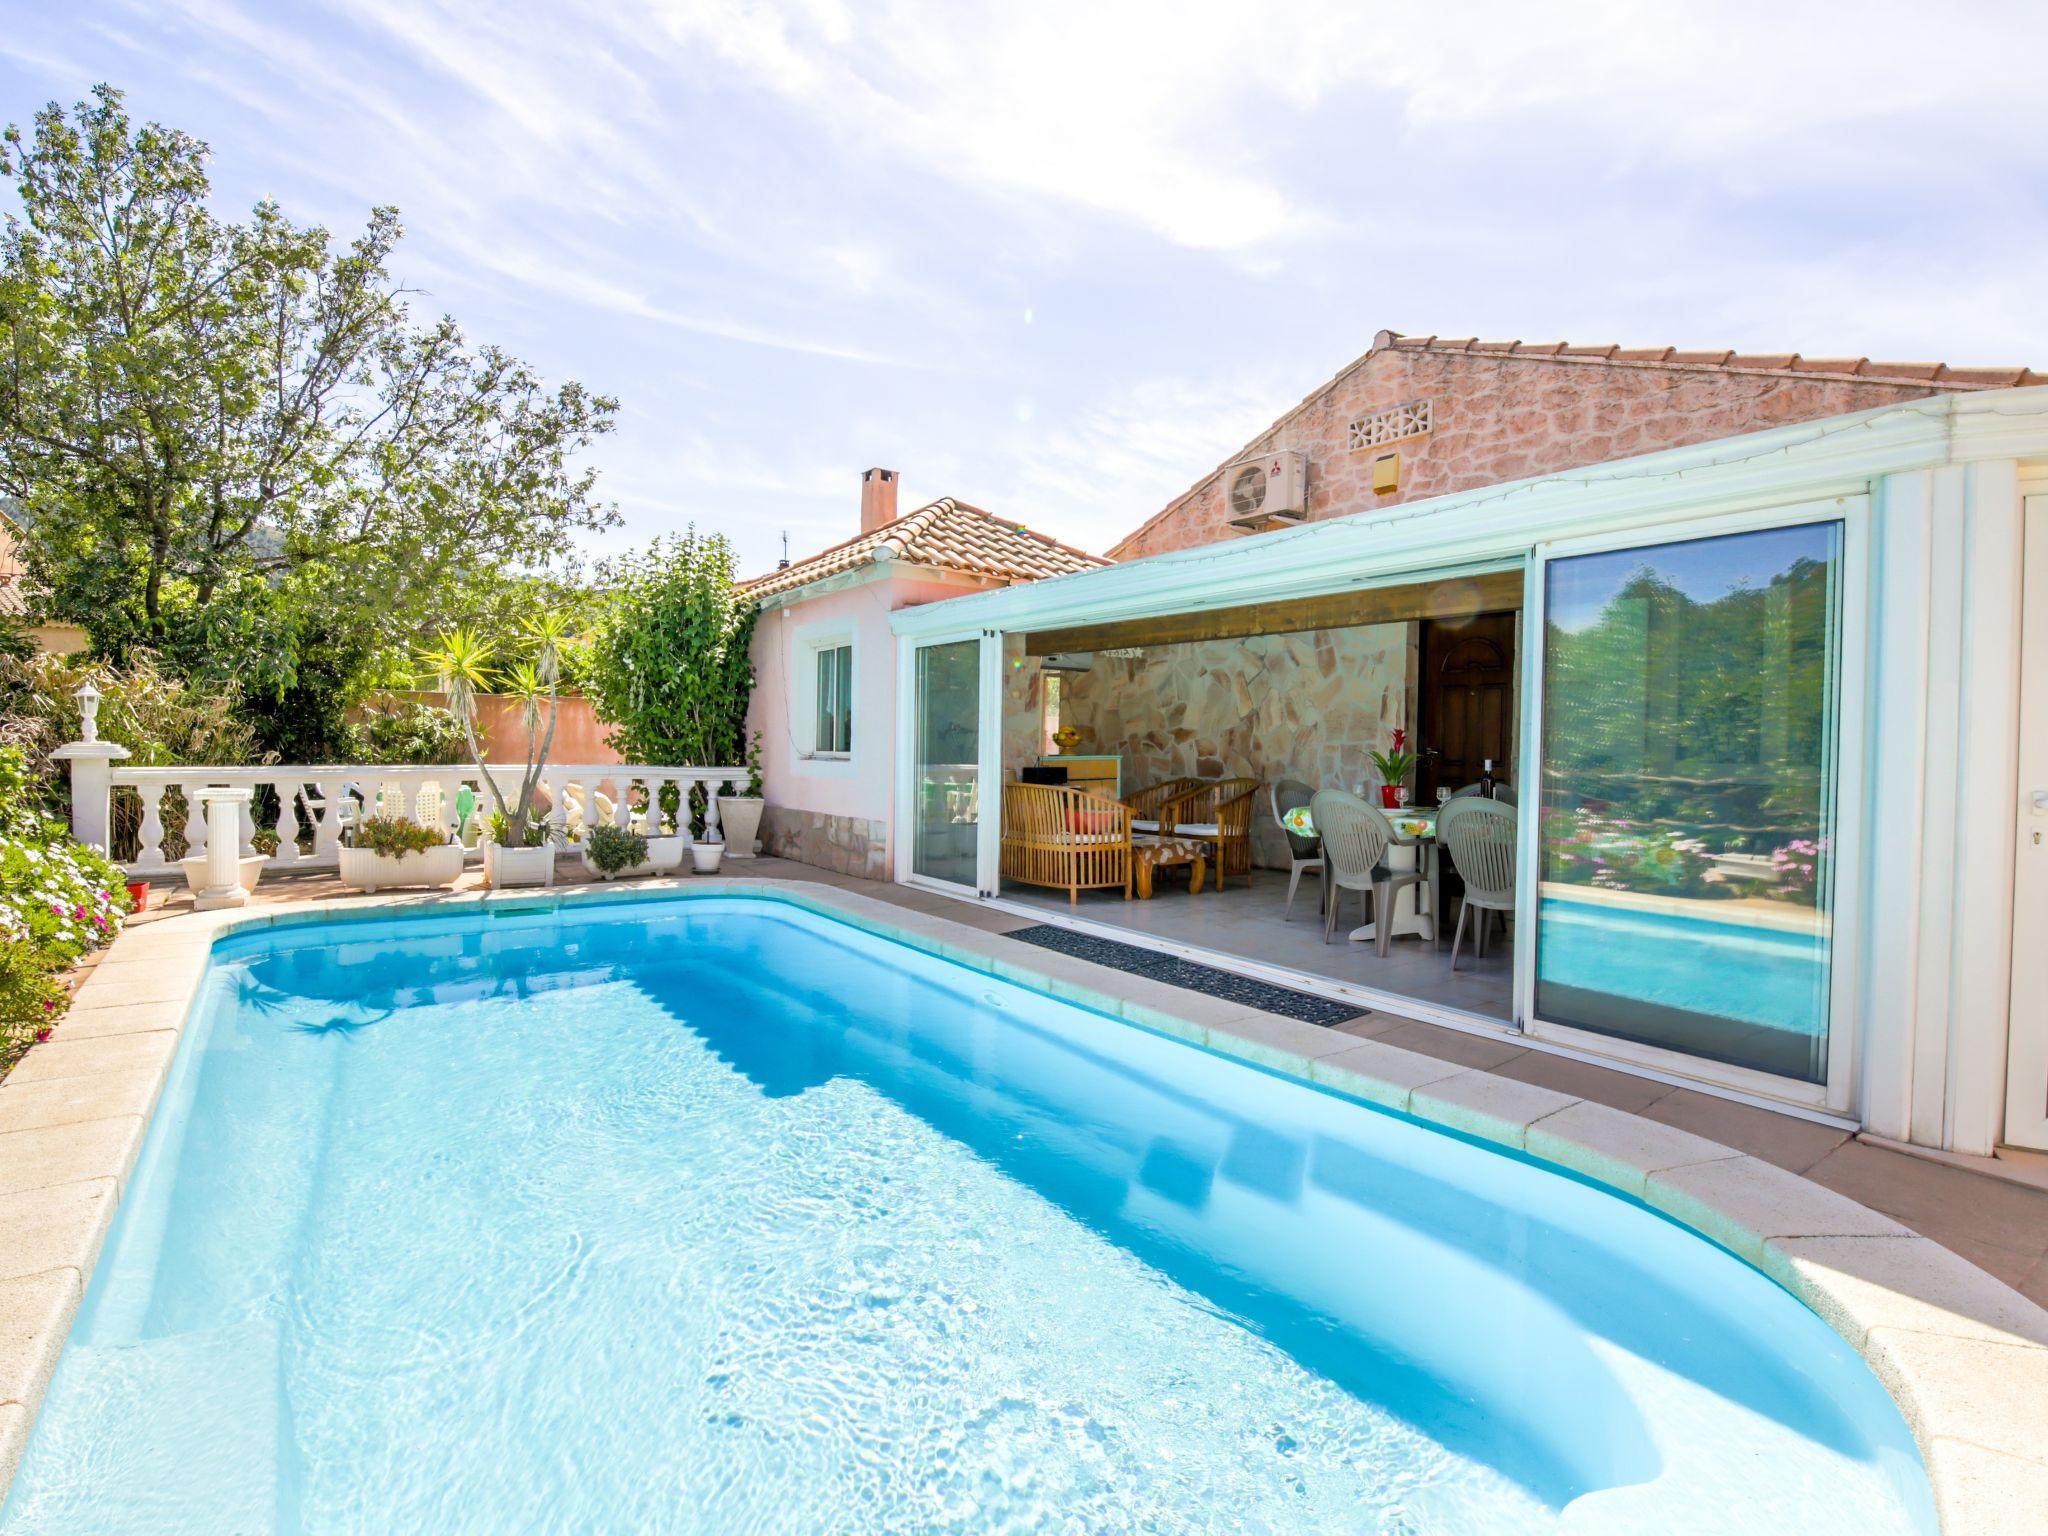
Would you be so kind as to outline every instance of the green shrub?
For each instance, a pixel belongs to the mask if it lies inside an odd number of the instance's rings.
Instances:
[[[599,584],[614,590],[613,600],[591,639],[583,666],[583,685],[598,718],[612,727],[607,739],[626,761],[666,765],[737,766],[745,747],[745,723],[754,680],[748,651],[759,607],[736,588],[734,551],[723,535],[700,536],[693,530],[598,569]]]
[[[439,830],[402,817],[376,816],[358,822],[351,839],[351,846],[371,851],[379,855],[395,857],[410,853],[424,852],[443,843],[446,839]]]
[[[585,849],[592,863],[603,873],[611,874],[635,866],[647,858],[649,844],[645,836],[608,824],[601,824],[589,829],[585,838]]]
[[[12,1058],[60,1015],[67,1000],[60,973],[71,964],[115,937],[129,908],[124,874],[101,855],[72,841],[63,824],[45,815],[33,794],[34,783],[19,748],[0,748],[0,1065]]]
[[[413,700],[384,700],[366,707],[350,728],[349,760],[367,763],[431,766],[465,763],[470,755],[460,724],[449,710]]]

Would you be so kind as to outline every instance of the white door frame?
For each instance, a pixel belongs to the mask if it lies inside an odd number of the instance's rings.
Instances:
[[[2023,498],[2023,589],[2021,635],[2018,788],[2016,808],[2012,948],[2004,1143],[2048,1151],[2048,1000],[2048,945],[2039,941],[2048,934],[2048,800],[2036,799],[2048,795],[2048,493]]]
[[[895,802],[898,836],[893,839],[895,881],[954,894],[986,898],[995,895],[1000,841],[1001,732],[1002,720],[1001,636],[994,630],[976,627],[898,640],[898,701]],[[917,828],[917,788],[919,775],[917,733],[920,706],[917,694],[917,661],[920,650],[969,641],[978,642],[978,815],[976,845],[976,878],[973,887],[920,874],[914,869]]]
[[[1701,1080],[1742,1093],[1840,1115],[1850,1112],[1856,1070],[1868,653],[1870,642],[1870,501],[1865,494],[1711,516],[1538,544],[1532,552],[1525,591],[1522,786],[1519,864],[1525,875],[1517,895],[1516,1017],[1530,1038],[1552,1041],[1579,1051]],[[1828,1065],[1825,1083],[1812,1084],[1545,1021],[1536,1012],[1537,909],[1540,885],[1545,579],[1550,560],[1821,522],[1841,522],[1843,531],[1834,754],[1836,859],[1831,928]]]

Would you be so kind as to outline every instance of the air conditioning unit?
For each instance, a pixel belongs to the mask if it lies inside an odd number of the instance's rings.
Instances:
[[[1050,653],[1039,658],[1040,669],[1045,671],[1078,673],[1092,670],[1093,654],[1085,653]]]
[[[1284,450],[1231,466],[1224,477],[1229,523],[1250,533],[1263,531],[1305,518],[1306,458],[1298,451]]]

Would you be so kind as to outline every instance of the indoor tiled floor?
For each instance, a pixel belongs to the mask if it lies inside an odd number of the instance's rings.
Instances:
[[[1527,1048],[1516,1038],[1469,1034],[1378,1010],[1333,1028],[1585,1097],[1695,1132],[1801,1174],[1897,1219],[1955,1251],[2038,1302],[2048,1306],[2048,1191],[1869,1144],[1833,1127]],[[848,877],[776,858],[728,864],[727,873],[819,882],[1000,934],[1033,924],[1033,919],[936,893]],[[1240,903],[1256,930],[1312,952],[1321,947],[1312,894],[1293,925],[1277,924],[1279,901],[1268,898],[1274,881],[1226,891],[1219,901]],[[256,896],[263,903],[324,899],[347,894],[332,874],[266,877]],[[1136,908],[1132,927],[1149,919],[1165,928],[1208,916],[1208,900],[1169,890]],[[190,909],[189,896],[176,878],[159,887],[145,922]],[[1447,960],[1416,940],[1396,943],[1396,963],[1447,969]],[[1340,950],[1349,977],[1379,962],[1367,945]],[[1474,972],[1483,983],[1506,989],[1500,976]],[[562,871],[564,883],[582,883],[579,867]],[[1496,946],[1494,966],[1506,968],[1505,944]],[[481,877],[472,871],[463,882],[475,886]],[[1106,909],[1087,901],[1089,915]]]
[[[1317,893],[1310,877],[1304,877],[1290,920],[1285,919],[1287,876],[1256,870],[1249,885],[1234,876],[1221,891],[1191,896],[1184,885],[1167,876],[1151,899],[1125,901],[1120,892],[1083,892],[1071,907],[1064,892],[1005,883],[1003,897],[1058,915],[1072,915],[1177,942],[1188,943],[1353,984],[1373,987],[1501,1021],[1512,1017],[1512,941],[1499,928],[1494,931],[1485,956],[1477,956],[1470,932],[1460,954],[1458,972],[1451,972],[1449,935],[1440,950],[1419,937],[1395,937],[1387,957],[1378,956],[1374,944],[1351,942],[1345,935],[1364,920],[1360,896],[1347,895],[1333,943],[1325,944]]]

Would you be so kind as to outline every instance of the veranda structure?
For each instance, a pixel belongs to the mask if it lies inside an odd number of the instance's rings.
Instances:
[[[895,876],[983,902],[1000,902],[998,787],[1038,747],[1028,722],[1004,716],[1040,651],[1091,642],[1105,650],[1163,620],[1207,615],[1216,634],[1257,633],[1258,613],[1308,603],[1333,628],[1394,592],[1508,587],[1521,616],[1515,727],[1521,766],[1521,871],[1508,1008],[1500,1019],[1262,962],[1231,946],[1229,894],[1202,904],[1209,957],[1474,1030],[1511,1031],[1531,1045],[1855,1125],[1885,1138],[1978,1154],[2048,1141],[2048,953],[2012,939],[2048,914],[2048,388],[1925,399],[1321,522],[898,611]]]

